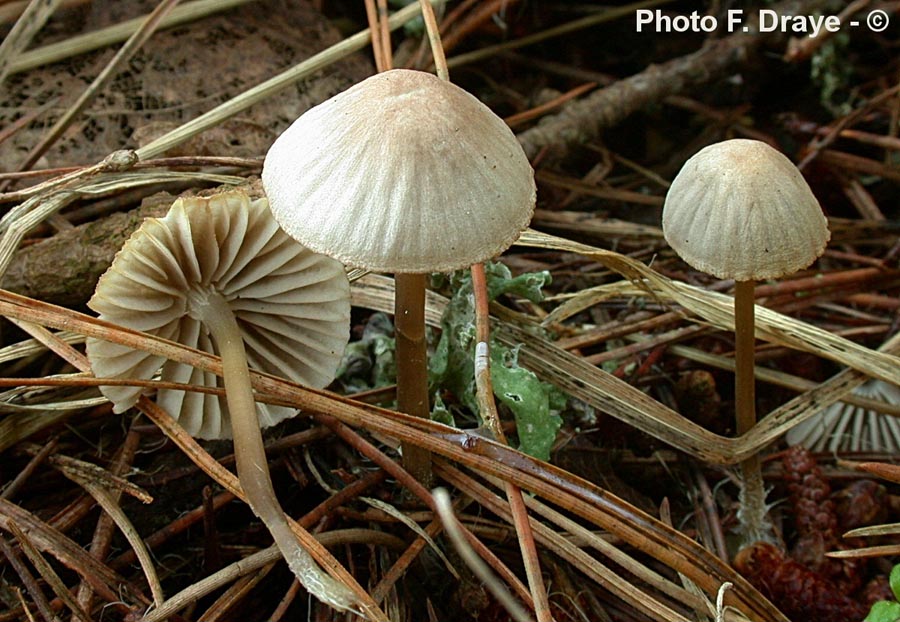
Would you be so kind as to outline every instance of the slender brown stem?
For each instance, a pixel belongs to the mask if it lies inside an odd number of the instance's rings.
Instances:
[[[420,4],[422,12],[422,16],[425,22],[429,41],[434,61],[436,73],[441,80],[449,80],[448,68],[439,30],[433,7],[428,0],[420,0]]]
[[[387,0],[378,0],[377,5],[377,9],[380,32],[380,42],[382,49],[382,57],[384,61],[384,69],[388,70],[393,68],[393,63],[390,28],[389,23],[389,14],[387,4]]]
[[[381,36],[377,11],[374,0],[365,0],[365,5],[371,41],[372,50],[377,72],[381,72],[385,70],[385,66],[382,53]]]
[[[395,320],[397,375],[397,403],[399,411],[426,419],[430,417],[424,311],[426,274],[396,274],[395,279]],[[404,467],[422,484],[429,488],[432,480],[431,455],[425,450],[410,444],[402,444]]]
[[[736,430],[738,435],[744,434],[756,425],[755,394],[755,352],[754,281],[737,281],[735,285],[735,394]],[[758,541],[771,539],[771,526],[767,517],[766,496],[761,470],[759,455],[754,453],[740,463],[742,486],[739,497],[740,506],[738,517],[743,538],[747,544]]]
[[[472,283],[474,302],[476,337],[476,345],[474,369],[476,388],[476,397],[483,425],[498,442],[508,444],[505,437],[493,397],[493,391],[490,373],[490,353],[489,349],[490,337],[489,299],[484,265],[480,263],[471,266]]]
[[[738,435],[744,434],[756,424],[755,397],[754,356],[755,348],[754,307],[754,281],[737,281],[735,285],[735,363],[736,367],[735,388],[736,430]]]

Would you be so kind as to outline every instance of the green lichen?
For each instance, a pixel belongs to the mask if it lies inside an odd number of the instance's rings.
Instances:
[[[518,348],[511,348],[492,337],[490,346],[491,358],[491,377],[494,394],[498,401],[512,413],[515,419],[520,450],[541,459],[547,460],[561,422],[558,412],[564,407],[566,398],[560,391],[548,383],[543,382],[532,372],[518,365]],[[446,390],[452,392],[460,403],[474,413],[478,413],[474,375],[475,327],[474,301],[470,274],[466,271],[451,275],[451,285],[455,292],[449,303],[442,320],[442,335],[430,363],[430,380],[433,391]],[[542,288],[551,281],[547,272],[525,274],[514,278],[503,264],[486,264],[489,298],[493,300],[502,295],[519,296],[538,303],[542,297]]]

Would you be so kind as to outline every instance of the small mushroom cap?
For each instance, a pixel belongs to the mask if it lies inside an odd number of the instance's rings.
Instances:
[[[509,248],[531,221],[536,198],[535,176],[526,156],[510,128],[486,106],[466,91],[429,73],[397,69],[374,75],[303,114],[277,139],[267,154],[261,178],[273,213],[286,232],[311,249],[334,257],[346,264],[377,271],[411,273],[454,270],[485,261]]]
[[[102,276],[88,305],[105,320],[165,338],[217,355],[208,331],[198,317],[197,310],[209,295],[219,294],[229,303],[242,333],[250,367],[319,388],[331,382],[349,338],[350,288],[342,264],[330,258],[310,251],[285,234],[271,216],[265,199],[251,201],[244,192],[233,191],[206,198],[179,198],[164,218],[146,220],[119,251],[108,271]],[[102,340],[88,338],[87,353],[96,377],[150,379],[159,371],[162,380],[211,387],[222,387],[221,378],[193,367]],[[157,392],[157,400],[191,435],[207,439],[230,438],[231,428],[225,399],[214,395],[163,389]],[[121,412],[135,404],[142,391],[140,387],[108,386],[100,389],[113,404],[115,412]],[[270,426],[297,413],[294,408],[257,404],[261,427]]]
[[[666,196],[662,218],[664,237],[677,254],[694,268],[718,277],[746,281],[776,278],[809,266],[823,252],[830,237],[826,219],[814,195],[800,172],[786,156],[761,141],[734,139],[710,145],[689,159],[675,178]]]

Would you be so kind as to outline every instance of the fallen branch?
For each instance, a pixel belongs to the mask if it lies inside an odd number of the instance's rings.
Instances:
[[[710,41],[697,52],[657,65],[651,65],[641,72],[596,91],[582,99],[567,103],[558,114],[546,117],[534,127],[520,133],[518,138],[529,158],[533,160],[542,150],[551,150],[555,156],[563,156],[570,148],[593,140],[605,129],[616,125],[635,112],[662,101],[667,96],[688,92],[690,88],[709,83],[747,64],[757,50],[768,44],[774,44],[785,38],[785,33],[760,33],[754,23],[748,23],[748,32],[738,32],[724,38]],[[778,4],[772,8],[780,14],[805,15],[812,14],[821,3],[817,0],[797,0]]]

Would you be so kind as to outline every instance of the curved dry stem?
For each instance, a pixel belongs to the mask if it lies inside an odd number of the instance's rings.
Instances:
[[[526,609],[514,598],[488,566],[478,555],[468,543],[454,513],[449,493],[444,488],[438,488],[432,491],[436,510],[440,517],[446,533],[460,556],[471,570],[502,605],[516,622],[532,622],[533,618],[529,615]]]
[[[211,294],[200,304],[192,305],[192,309],[209,330],[222,358],[223,375],[233,432],[235,457],[238,477],[253,512],[263,521],[292,571],[304,587],[321,601],[337,609],[356,612],[360,610],[359,600],[349,588],[333,578],[320,568],[307,550],[303,548],[292,532],[286,517],[276,497],[270,476],[257,414],[256,404],[252,390],[244,345],[238,325],[233,313],[224,298],[218,294]]]

